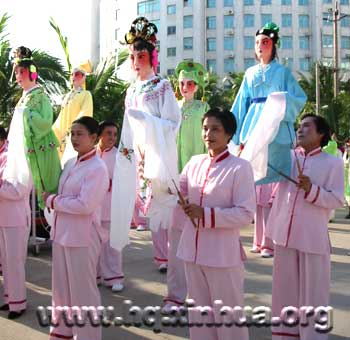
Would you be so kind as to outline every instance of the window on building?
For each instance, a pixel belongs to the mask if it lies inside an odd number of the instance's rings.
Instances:
[[[234,38],[232,37],[224,37],[224,50],[229,51],[233,51],[234,47]]]
[[[137,9],[139,15],[149,13],[155,12],[159,12],[160,10],[160,0],[146,0],[148,1],[143,1],[138,3],[137,6],[138,6]]]
[[[349,0],[340,0],[340,5],[349,5]]]
[[[173,75],[175,70],[172,68],[171,69],[167,69],[167,75],[169,76]]]
[[[244,48],[247,49],[254,49],[255,45],[255,38],[250,36],[244,36]]]
[[[301,6],[304,6],[309,5],[309,0],[298,0],[298,4]]]
[[[208,59],[207,62],[207,70],[211,73],[216,73],[216,60],[214,59]]]
[[[234,58],[225,58],[224,61],[224,71],[225,73],[234,72]]]
[[[263,26],[265,23],[272,22],[272,14],[261,14],[261,25]]]
[[[340,22],[341,27],[348,27],[346,28],[350,27],[350,18],[349,16],[347,17],[343,17]]]
[[[244,61],[244,68],[246,69],[250,67],[255,65],[256,64],[256,60],[253,58],[245,58]]]
[[[252,14],[245,14],[244,17],[244,26],[247,27],[253,27],[255,26],[254,21],[254,15]]]
[[[333,0],[323,0],[323,3],[326,4],[332,4]]]
[[[224,29],[232,29],[234,26],[234,15],[224,15]]]
[[[309,15],[299,15],[299,27],[302,28],[308,28],[309,26]]]
[[[191,15],[187,15],[183,17],[183,22],[184,28],[192,28],[193,26],[193,16]]]
[[[293,40],[292,36],[282,36],[281,39],[281,48],[284,49],[292,49],[293,47]]]
[[[327,48],[332,48],[333,46],[333,36],[331,35],[323,34],[322,37],[322,47]]]
[[[331,20],[324,20],[327,19],[331,19],[331,17],[330,13],[324,12],[322,18],[324,27],[325,26],[331,26],[332,24]]]
[[[291,5],[291,0],[281,0],[281,5]]]
[[[216,17],[214,16],[210,16],[205,19],[207,19],[206,22],[207,29],[216,29]]]
[[[244,0],[244,6],[249,6],[254,5],[254,0]]]
[[[193,37],[184,37],[183,40],[183,49],[186,50],[192,50],[193,48]]]
[[[207,51],[216,51],[216,38],[207,38]]]
[[[176,34],[176,26],[168,26],[167,29],[167,35],[172,35]]]
[[[303,71],[308,72],[310,69],[310,58],[300,58],[299,61],[299,67],[301,71]]]
[[[169,47],[171,48],[167,48],[167,56],[170,57],[176,56],[176,47]]]
[[[232,7],[233,5],[233,0],[224,0],[224,7]]]
[[[271,0],[261,0],[261,5],[271,5]]]
[[[207,8],[215,8],[216,6],[216,0],[207,0]]]
[[[168,5],[167,8],[167,14],[171,15],[172,14],[176,14],[176,5]]]
[[[299,39],[299,48],[302,49],[308,49],[310,48],[310,44],[309,41],[310,41],[308,36],[300,36]]]
[[[282,59],[282,64],[290,69],[294,68],[292,67],[293,63],[293,58],[285,57],[283,58]]]
[[[348,36],[341,36],[340,43],[340,47],[343,49],[350,49],[350,37]]]
[[[292,25],[292,15],[290,14],[282,14],[282,27],[291,27]]]
[[[191,0],[184,0],[184,7],[192,7],[193,3],[193,1]]]

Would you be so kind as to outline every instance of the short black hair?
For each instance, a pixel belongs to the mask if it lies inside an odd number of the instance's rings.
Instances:
[[[117,130],[118,128],[117,124],[111,121],[104,120],[106,121],[102,121],[99,125],[99,129],[98,136],[102,136],[101,135],[106,127],[115,127]]]
[[[6,129],[2,126],[0,126],[0,140],[6,140],[7,138],[7,133]]]
[[[84,125],[89,132],[89,134],[98,134],[99,130],[99,123],[93,118],[89,116],[83,116],[73,121],[72,125],[75,124],[79,124]]]
[[[225,131],[230,137],[231,140],[236,131],[237,127],[236,119],[235,118],[233,114],[228,110],[217,107],[215,107],[210,109],[203,115],[202,120],[202,125],[206,118],[213,117],[219,120],[223,126],[223,127]]]
[[[310,117],[312,118],[315,124],[316,128],[316,130],[318,133],[323,135],[320,145],[322,147],[326,146],[331,139],[331,132],[330,127],[327,121],[324,117],[310,113],[306,113],[301,117],[300,122],[304,119]]]

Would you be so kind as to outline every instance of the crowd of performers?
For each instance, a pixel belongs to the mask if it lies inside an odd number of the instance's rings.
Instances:
[[[25,263],[30,226],[29,196],[33,186],[38,191],[39,203],[51,224],[52,254],[52,306],[99,306],[101,302],[97,283],[101,282],[116,291],[123,290],[122,250],[129,242],[130,225],[148,225],[152,234],[155,260],[161,272],[167,272],[167,295],[164,299],[163,313],[182,305],[187,297],[195,301],[196,306],[212,306],[216,299],[231,307],[244,305],[244,261],[246,257],[240,239],[240,228],[255,222],[255,231],[252,252],[260,252],[263,257],[274,257],[272,285],[272,315],[279,316],[283,306],[328,306],[330,291],[330,245],[327,227],[331,211],[344,205],[344,167],[341,159],[322,151],[331,139],[327,122],[320,116],[305,113],[295,136],[294,123],[306,100],[305,94],[289,70],[277,62],[277,47],[279,43],[279,28],[270,22],[255,33],[255,52],[258,63],[246,71],[241,87],[230,111],[209,106],[204,100],[194,99],[198,90],[204,93],[207,77],[206,69],[197,62],[183,61],[176,68],[175,73],[182,99],[178,101],[170,82],[157,75],[156,26],[143,17],[135,19],[124,40],[128,44],[132,71],[137,79],[128,88],[120,140],[117,148],[117,125],[112,122],[98,122],[93,118],[92,96],[83,88],[90,64],[74,68],[71,78],[72,90],[65,96],[58,119],[52,124],[53,114],[48,97],[37,83],[38,72],[30,50],[24,47],[17,48],[14,69],[17,82],[24,92],[15,109],[7,137],[4,129],[0,128],[0,246],[4,292],[2,310],[7,310],[9,319],[19,318],[26,310]],[[190,327],[191,340],[248,339],[248,329],[244,327],[203,327]],[[101,326],[68,327],[62,322],[50,329],[50,339],[99,340],[102,333]],[[311,323],[308,327],[272,327],[272,339],[326,340],[327,334],[317,333]],[[189,315],[191,323],[200,320],[200,313],[192,310]],[[216,321],[217,314],[208,317]]]

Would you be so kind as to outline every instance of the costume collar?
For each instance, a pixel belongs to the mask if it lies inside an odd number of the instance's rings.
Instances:
[[[81,156],[77,159],[77,163],[79,163],[90,159],[96,155],[96,148],[93,148],[91,151]]]
[[[97,146],[97,150],[100,154],[109,152],[110,151],[113,149],[114,145],[112,147],[104,149],[104,150],[101,149],[99,145]]]
[[[23,90],[23,96],[25,96],[32,92],[33,91],[39,88],[40,88],[40,86],[36,84],[37,85],[35,85],[31,88],[28,90],[27,91]]]
[[[300,154],[304,157],[311,157],[318,154],[322,152],[322,151],[321,147],[318,147],[311,151],[310,151],[306,156],[305,151],[302,147],[298,147],[297,149]]]
[[[229,156],[230,154],[227,148],[225,150],[218,155],[214,157],[211,157],[209,153],[209,156],[212,162],[217,163],[221,162],[223,160]]]

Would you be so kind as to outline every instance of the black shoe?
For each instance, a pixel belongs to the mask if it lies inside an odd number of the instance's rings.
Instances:
[[[25,309],[24,309],[20,311],[10,311],[8,315],[8,319],[13,319],[11,320],[19,318],[23,313],[24,315]]]
[[[9,309],[9,305],[7,304],[5,304],[0,307],[0,311],[8,311]]]
[[[345,219],[350,219],[350,211],[345,217]]]

